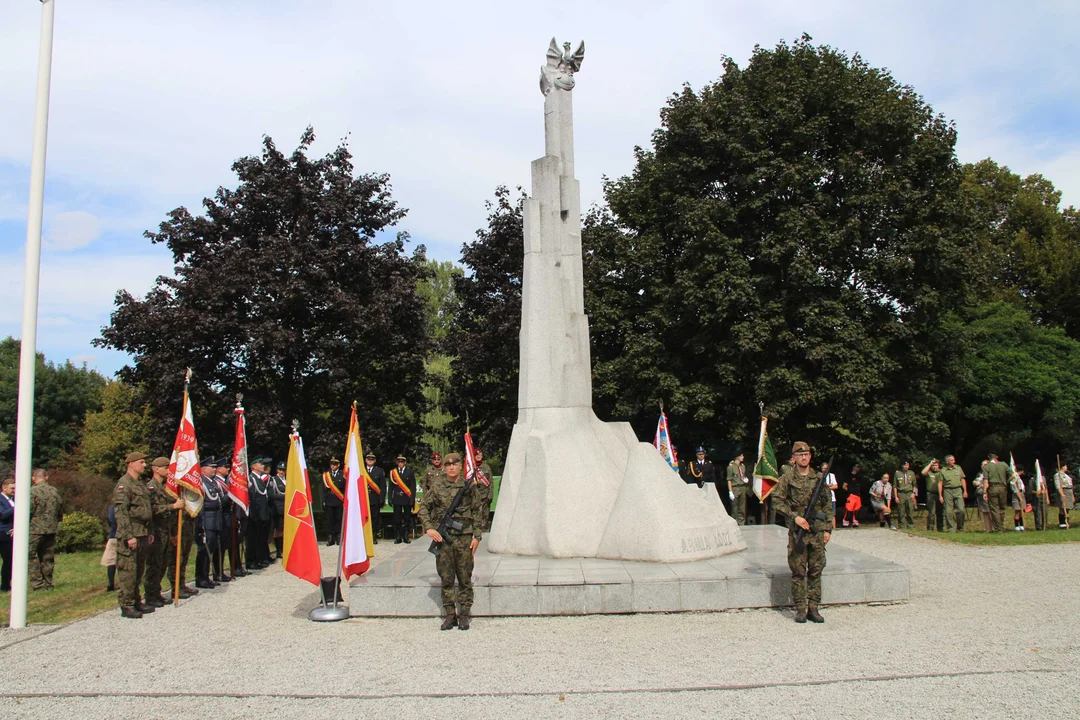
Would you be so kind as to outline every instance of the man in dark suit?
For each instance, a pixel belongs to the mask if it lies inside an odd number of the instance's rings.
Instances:
[[[266,467],[270,462],[269,458],[260,457],[250,462],[249,487],[249,505],[247,543],[247,569],[263,569],[269,566],[270,501],[268,495],[269,477],[266,473]]]
[[[377,544],[381,528],[381,510],[386,503],[387,485],[386,476],[383,470],[375,465],[376,457],[374,453],[368,452],[365,456],[365,462],[366,470],[373,483],[377,486],[378,490],[374,489],[369,485],[368,490],[369,505],[372,522],[373,541]]]
[[[389,501],[393,509],[393,517],[396,536],[395,544],[412,542],[409,536],[412,523],[412,513],[416,498],[416,480],[414,471],[407,464],[407,458],[400,454],[397,458],[397,465],[391,472],[388,485]]]
[[[328,537],[327,546],[338,544],[342,525],[343,505],[345,486],[345,477],[340,468],[340,461],[336,458],[331,458],[328,472],[323,473],[322,501]]]

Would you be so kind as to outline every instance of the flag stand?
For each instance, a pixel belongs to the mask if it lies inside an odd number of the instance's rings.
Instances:
[[[339,539],[332,596],[333,596],[333,605],[327,605],[325,590],[320,581],[320,593],[322,597],[322,604],[309,611],[309,620],[316,622],[334,622],[347,619],[350,615],[349,606],[338,603],[343,548],[343,544]],[[345,527],[345,514],[342,512],[342,523],[338,537],[343,538]]]

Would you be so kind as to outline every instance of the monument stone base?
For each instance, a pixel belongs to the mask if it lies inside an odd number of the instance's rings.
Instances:
[[[703,561],[668,563],[625,561],[590,558],[548,558],[492,554],[483,541],[475,556],[473,616],[536,616],[708,611],[791,606],[790,573],[786,560],[787,530],[777,526],[740,527],[747,550]],[[371,572],[352,581],[347,602],[353,617],[438,617],[441,613],[441,587],[433,555],[427,552],[429,542],[423,537],[379,563]],[[830,543],[822,584],[824,605],[905,601],[909,599],[909,571],[900,565]]]

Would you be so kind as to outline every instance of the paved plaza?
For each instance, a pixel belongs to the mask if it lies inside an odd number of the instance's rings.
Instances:
[[[1080,646],[1074,626],[1080,576],[1080,547],[1071,545],[984,548],[955,545],[869,528],[839,532],[830,548],[834,558],[843,547],[903,565],[911,570],[911,600],[896,604],[827,607],[825,625],[794,625],[790,609],[664,614],[478,618],[470,631],[438,632],[436,619],[354,619],[336,624],[314,624],[305,618],[316,599],[311,586],[283,573],[278,566],[137,621],[123,620],[115,610],[64,627],[0,632],[0,662],[4,668],[0,718],[154,718],[170,716],[248,718],[395,718],[744,717],[767,718],[1076,718],[1075,689],[1080,681]],[[336,548],[323,549],[324,561],[332,565]],[[393,551],[394,544],[379,544],[378,551]]]

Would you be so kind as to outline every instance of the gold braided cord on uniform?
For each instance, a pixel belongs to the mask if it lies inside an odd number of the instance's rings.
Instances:
[[[695,461],[691,461],[689,467],[691,475],[695,478],[700,478],[703,476],[703,472],[695,472],[694,469]]]

